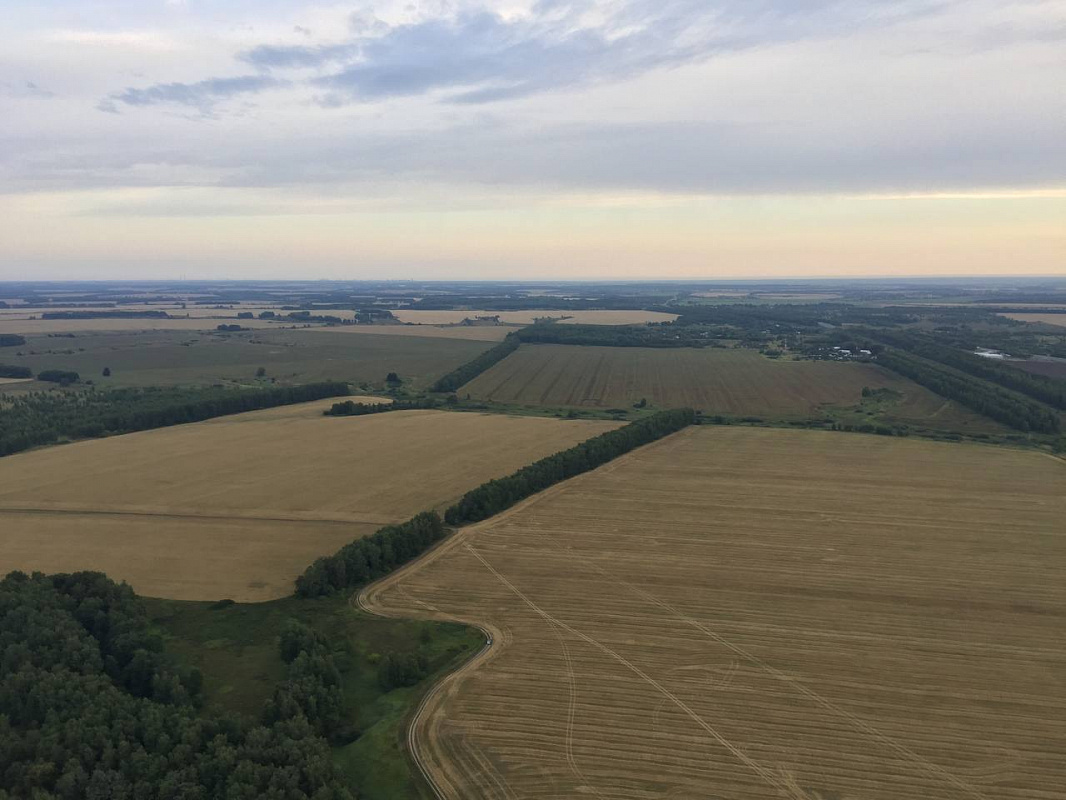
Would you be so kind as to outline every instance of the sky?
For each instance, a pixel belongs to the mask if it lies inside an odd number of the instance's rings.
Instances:
[[[313,3],[284,0],[7,0],[0,29],[0,280],[142,278],[594,279],[1066,274],[1066,0],[543,0]]]

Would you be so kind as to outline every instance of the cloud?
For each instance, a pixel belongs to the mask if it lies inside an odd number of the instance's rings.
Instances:
[[[236,95],[255,93],[288,85],[287,81],[263,75],[249,75],[227,78],[213,78],[193,83],[176,83],[158,84],[143,88],[130,88],[112,95],[99,103],[96,108],[108,112],[117,112],[117,103],[140,107],[162,104],[176,104],[194,107],[206,112],[217,102]]]
[[[328,106],[439,92],[447,102],[470,104],[489,103],[593,83],[619,81],[656,69],[698,62],[718,54],[773,43],[846,32],[873,25],[888,25],[934,12],[951,0],[868,0],[854,3],[841,0],[647,0],[564,2],[560,0],[539,0],[525,13],[505,15],[480,6],[389,25],[376,18],[353,17],[350,36],[344,41],[315,44],[263,44],[237,54],[239,59],[266,74],[297,70],[304,73],[295,81],[328,93]],[[309,31],[296,28],[305,37]]]

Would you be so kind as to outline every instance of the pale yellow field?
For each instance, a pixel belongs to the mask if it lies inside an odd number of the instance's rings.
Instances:
[[[349,418],[324,418],[320,412],[333,401],[320,401],[151,431],[42,449],[0,459],[0,575],[12,569],[103,569],[114,578],[128,580],[140,594],[185,599],[265,600],[291,593],[291,582],[313,558],[389,523],[401,521],[424,509],[443,507],[474,486],[616,426],[611,422],[575,421],[413,410]]]
[[[457,324],[468,318],[473,319],[478,316],[499,316],[501,324],[516,325],[531,325],[536,319],[548,317],[572,323],[612,325],[670,321],[677,319],[677,315],[657,312],[634,310],[593,310],[571,311],[549,310],[503,311],[470,310],[395,310],[392,314],[402,322],[435,325]]]
[[[369,335],[390,335],[469,340],[474,341],[501,341],[513,329],[506,326],[438,326],[423,324],[375,324],[348,326],[322,327],[313,329],[334,332]]]
[[[1040,323],[1057,326],[1066,327],[1066,313],[1062,314],[1017,313],[999,315],[1004,316],[1011,319],[1029,323]]]
[[[447,798],[573,798],[721,800],[1053,800],[1066,787],[1066,527],[1066,463],[1046,455],[988,447],[824,432],[705,427],[684,431],[554,488],[490,521],[465,529],[427,557],[364,592],[361,603],[386,614],[464,620],[484,626],[494,638],[488,651],[435,690],[415,720],[411,738],[417,758]]]
[[[255,319],[184,318],[178,319],[146,318],[106,318],[104,319],[0,319],[0,333],[9,333],[25,335],[48,333],[61,333],[87,331],[196,330],[213,330],[220,324],[238,324],[246,328],[266,328],[297,324],[291,321],[284,323],[272,323],[268,321]]]

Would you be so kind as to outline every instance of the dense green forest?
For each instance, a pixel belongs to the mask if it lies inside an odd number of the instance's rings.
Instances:
[[[33,378],[32,372],[29,367],[0,364],[0,378]]]
[[[491,480],[465,494],[456,504],[446,510],[445,519],[450,526],[483,520],[554,484],[595,468],[633,449],[661,438],[694,423],[697,417],[692,409],[673,409],[659,412],[614,430],[599,435],[568,449],[544,458],[503,478]]]
[[[1060,421],[1056,412],[1015,393],[945,365],[896,349],[891,349],[879,354],[877,363],[906,377],[946,398],[952,399],[988,417],[1025,432],[1059,433]]]
[[[518,348],[522,341],[513,333],[507,335],[504,341],[438,379],[431,387],[432,392],[455,392],[462,386],[503,359]]]
[[[193,388],[130,388],[110,390],[53,391],[6,397],[0,395],[0,456],[67,439],[91,438],[198,421],[226,415],[349,394],[348,384],[337,382],[322,382],[299,386],[256,389]]]
[[[201,677],[196,671],[180,672],[167,656],[159,638],[150,630],[144,605],[126,584],[117,584],[98,572],[47,576],[15,572],[0,581],[0,766],[0,797],[32,797],[38,800],[209,799],[348,800],[353,797],[336,772],[327,742],[316,733],[322,719],[309,720],[303,703],[315,693],[328,693],[320,649],[305,640],[289,643],[290,665],[299,664],[259,722],[228,715],[204,718],[196,714]]]
[[[357,588],[385,575],[421,554],[433,544],[443,538],[445,530],[441,517],[434,512],[422,512],[406,522],[382,528],[370,536],[356,540],[346,545],[334,555],[317,559],[296,579],[296,594],[305,597],[322,596],[343,588]]]

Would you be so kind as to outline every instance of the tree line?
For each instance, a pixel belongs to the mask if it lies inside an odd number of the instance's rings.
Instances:
[[[445,535],[445,527],[437,512],[426,511],[403,523],[384,527],[370,536],[353,541],[331,556],[318,558],[295,581],[296,594],[303,597],[315,597],[329,594],[337,590],[360,587],[387,574],[421,554]]]
[[[436,398],[426,397],[409,400],[398,400],[388,403],[361,403],[351,400],[344,401],[332,404],[330,408],[322,412],[325,416],[357,416],[394,411],[438,408],[441,404]]]
[[[445,520],[450,525],[459,525],[483,520],[508,508],[523,499],[539,492],[554,484],[596,468],[633,449],[661,438],[696,422],[696,415],[693,410],[684,408],[661,411],[617,429],[598,435],[575,446],[542,459],[505,477],[491,480],[468,492],[455,504],[445,511]]]
[[[159,637],[151,631],[144,606],[129,587],[92,572],[50,576],[13,572],[0,582],[0,768],[0,797],[32,797],[38,800],[98,800],[128,798],[193,800],[275,798],[282,800],[354,800],[332,762],[330,749],[298,701],[263,722],[225,714],[205,719],[196,712],[201,679],[197,671],[181,672],[168,657]],[[307,658],[302,648],[291,663]]]
[[[60,392],[36,392],[18,396],[0,397],[0,456],[67,439],[92,438],[192,422],[249,411],[349,394],[348,384],[340,382],[320,382],[300,386],[245,389],[160,387]]]
[[[489,481],[469,492],[444,513],[449,525],[457,525],[482,520],[549,486],[595,468],[624,453],[686,427],[697,420],[692,409],[675,409],[659,412],[540,460],[504,478]],[[295,581],[296,594],[303,597],[316,597],[330,594],[337,590],[357,588],[380,578],[420,555],[446,535],[445,524],[436,512],[426,511],[401,524],[386,526],[370,536],[349,543],[334,555],[317,559]]]
[[[21,366],[0,364],[0,378],[32,378],[34,373],[27,367]]]
[[[0,347],[19,346],[24,345],[26,342],[25,338],[20,335],[0,333]]]
[[[1015,393],[945,365],[896,349],[887,349],[878,356],[877,363],[908,378],[942,396],[954,400],[990,418],[1025,432],[1058,433],[1061,426],[1059,416],[1055,411]]]
[[[144,318],[157,319],[169,319],[170,315],[166,311],[160,310],[125,311],[121,310],[101,311],[88,311],[84,310],[74,311],[62,311],[42,312],[41,319],[60,320],[124,319],[140,319]]]
[[[1066,410],[1066,380],[1029,373],[1000,362],[979,356],[911,334],[891,332],[870,332],[871,336],[912,354],[950,367],[978,378],[991,382],[1062,410]]]
[[[441,377],[432,385],[430,390],[434,392],[454,392],[467,383],[515,351],[522,342],[515,333],[509,333],[501,343],[482,353],[470,361]]]
[[[539,323],[521,329],[515,334],[523,343],[544,344],[556,344],[588,346],[639,347],[701,347],[707,344],[705,340],[690,335],[691,331],[681,331],[671,324],[629,325],[606,325]]]

